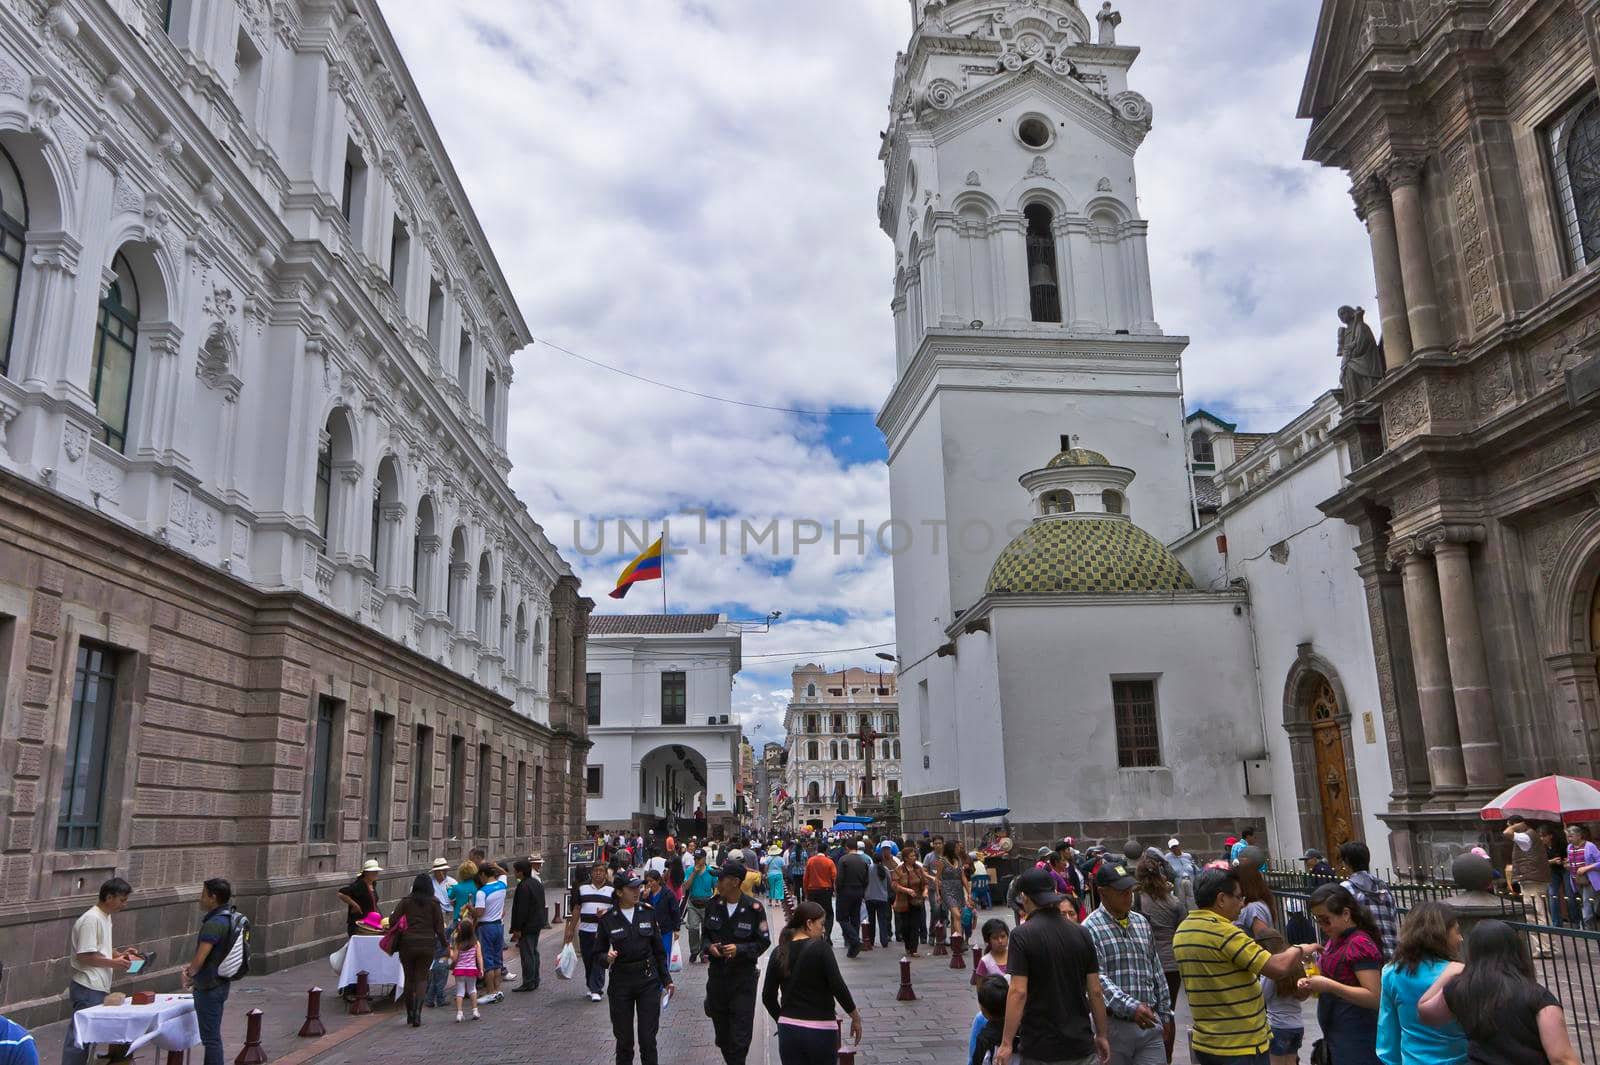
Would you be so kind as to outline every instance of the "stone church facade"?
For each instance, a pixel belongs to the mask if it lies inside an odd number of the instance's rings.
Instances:
[[[121,986],[167,986],[192,937],[199,882],[224,875],[256,925],[255,953],[266,970],[329,954],[343,934],[336,891],[369,858],[386,868],[381,897],[393,901],[416,871],[480,845],[497,858],[544,850],[548,877],[562,877],[561,844],[581,833],[588,738],[581,698],[590,599],[507,484],[506,423],[513,355],[531,336],[374,2],[93,0],[72,5],[26,0],[0,8],[0,812],[0,955],[6,962],[4,1014],[32,1024],[64,1012],[68,926],[112,874],[136,889],[116,941],[159,951],[160,967]]]
[[[1324,0],[1300,111],[1311,120],[1307,157],[1350,174],[1356,211],[1370,233],[1385,372],[1368,394],[1349,403],[1335,430],[1355,467],[1342,489],[1321,506],[1356,529],[1392,779],[1384,813],[1397,866],[1434,864],[1483,832],[1476,809],[1510,781],[1555,772],[1600,776],[1600,686],[1597,682],[1596,588],[1600,573],[1600,293],[1600,118],[1595,61],[1600,52],[1600,4],[1590,0],[1508,0],[1494,4],[1425,0]]]

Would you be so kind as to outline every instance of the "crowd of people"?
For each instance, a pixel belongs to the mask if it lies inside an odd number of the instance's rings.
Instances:
[[[873,839],[862,833],[765,841],[656,840],[652,834],[597,839],[597,859],[570,890],[558,971],[574,979],[581,967],[587,998],[608,1003],[618,1065],[658,1065],[658,1027],[682,966],[706,966],[705,1012],[726,1065],[745,1065],[758,1003],[773,1017],[782,1065],[833,1065],[842,1010],[858,1043],[864,1023],[832,944],[836,926],[848,961],[869,944],[899,942],[910,960],[931,940],[980,941],[969,1064],[1167,1065],[1173,1057],[1179,996],[1187,997],[1190,1053],[1197,1065],[1297,1065],[1308,1056],[1313,1065],[1577,1065],[1562,1006],[1536,979],[1527,938],[1500,920],[1479,920],[1465,937],[1456,911],[1445,902],[1421,901],[1403,916],[1360,842],[1341,847],[1342,880],[1327,856],[1306,852],[1305,907],[1288,913],[1270,887],[1265,854],[1248,828],[1207,861],[1170,839],[1165,851],[1130,841],[1117,853],[1065,839],[1039,849],[1016,875],[996,881],[988,854],[937,837]],[[420,1026],[429,1007],[446,1007],[453,979],[456,1021],[477,1020],[483,1007],[540,987],[539,936],[550,923],[539,855],[498,863],[475,849],[458,866],[439,858],[384,915],[376,861],[338,892],[350,935],[381,933],[404,969],[407,1024]],[[220,1024],[231,980],[218,971],[239,926],[228,881],[214,878],[201,888],[195,952],[181,974],[194,996],[207,1065],[224,1065]],[[113,946],[111,917],[127,905],[132,886],[113,877],[71,930],[72,1012],[105,1002],[114,974],[138,970],[146,959],[137,949]],[[1538,916],[1560,916],[1537,873],[1559,867],[1568,877],[1600,873],[1600,854],[1580,831],[1557,853],[1548,828],[1514,822],[1505,829],[1514,851],[1505,881],[1548,903]],[[0,1065],[37,1065],[31,1035],[6,1021],[0,1028]],[[62,1065],[87,1065],[89,1051],[68,1035]],[[1321,1037],[1305,1047],[1305,1003],[1313,999]],[[1588,922],[1600,883],[1577,893]],[[522,976],[507,969],[507,947],[515,949]],[[771,947],[762,984],[759,960]]]

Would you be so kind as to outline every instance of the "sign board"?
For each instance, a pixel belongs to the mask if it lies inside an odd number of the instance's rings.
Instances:
[[[568,842],[567,859],[569,870],[592,865],[598,860],[598,847],[595,841],[591,840]]]

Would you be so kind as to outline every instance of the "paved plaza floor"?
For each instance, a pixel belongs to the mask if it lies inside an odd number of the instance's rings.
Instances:
[[[580,980],[558,980],[553,970],[561,935],[547,932],[542,938],[543,980],[537,992],[508,994],[503,1002],[481,1008],[483,1020],[454,1024],[454,1008],[426,1010],[422,1029],[409,1028],[399,1003],[380,1003],[370,1017],[351,1017],[331,986],[336,976],[324,961],[237,983],[228,1002],[225,1025],[226,1054],[231,1064],[243,1045],[247,1012],[255,1007],[263,1010],[263,1046],[269,1061],[293,1065],[452,1065],[464,1052],[499,1065],[611,1065],[615,1058],[606,1003],[590,1003]],[[847,960],[836,929],[834,937],[842,971],[863,1015],[865,1035],[856,1057],[857,1065],[965,1065],[968,1030],[977,1009],[970,968],[950,970],[948,957],[921,956],[911,962],[915,1002],[898,1002],[900,949],[879,949]],[[662,1021],[659,1048],[661,1065],[714,1065],[720,1061],[709,1019],[703,1013],[706,968],[692,965],[674,977],[679,988]],[[776,1040],[770,1018],[758,1007],[749,1065],[778,1065]],[[326,987],[322,1015],[329,1034],[319,1039],[300,1039],[296,1034],[304,1019],[307,988]],[[58,1062],[65,1021],[35,1031],[42,1063]],[[1182,1035],[1189,1015],[1180,995],[1177,1065],[1190,1065]],[[1314,1002],[1306,1004],[1305,1059],[1316,1034]],[[145,1055],[142,1065],[162,1065],[155,1055]],[[201,1051],[196,1047],[189,1065],[200,1065]]]

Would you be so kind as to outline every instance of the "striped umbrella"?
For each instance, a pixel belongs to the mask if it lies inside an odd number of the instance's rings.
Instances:
[[[1575,823],[1600,820],[1600,781],[1582,778],[1552,775],[1520,783],[1508,788],[1480,809],[1483,820],[1503,820],[1515,817]]]

